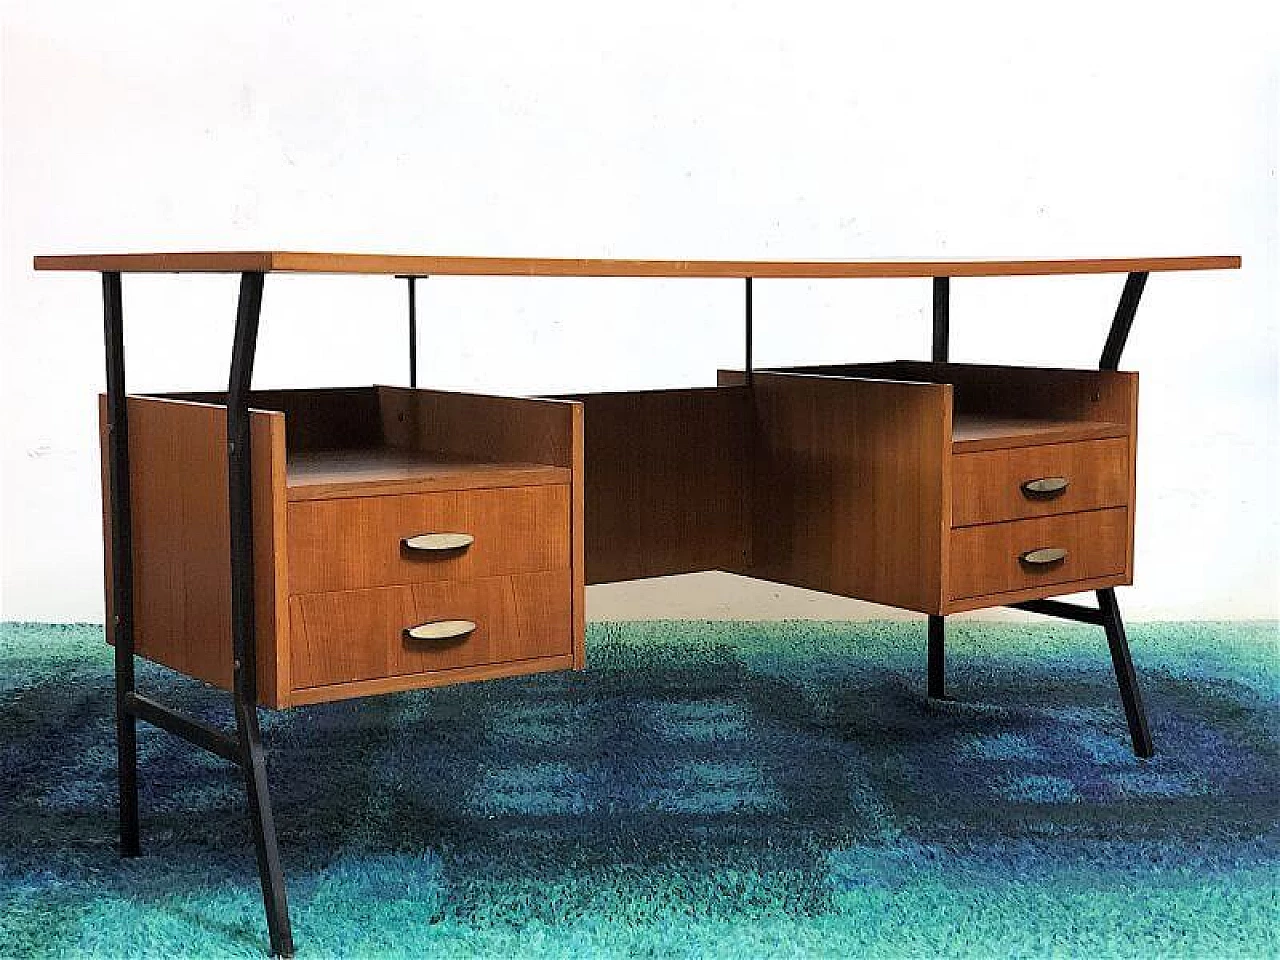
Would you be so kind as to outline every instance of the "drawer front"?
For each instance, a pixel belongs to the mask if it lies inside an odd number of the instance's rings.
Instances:
[[[1129,505],[1130,489],[1129,439],[1121,438],[956,454],[952,459],[953,496],[952,523],[954,527]]]
[[[292,685],[297,688],[410,675],[418,673],[572,653],[571,583],[568,570],[513,576],[441,582],[297,596],[290,598]],[[474,624],[474,630],[466,634],[461,628],[463,620]],[[409,629],[425,636],[419,640],[405,636]]]
[[[952,601],[1125,573],[1128,553],[1128,510],[1110,509],[1050,517],[961,528],[952,531],[948,596]],[[1061,560],[1048,551],[1066,551]]]
[[[288,509],[289,581],[291,594],[303,594],[563,569],[570,565],[570,488],[563,484],[292,502]],[[445,538],[433,534],[455,534],[461,537]]]

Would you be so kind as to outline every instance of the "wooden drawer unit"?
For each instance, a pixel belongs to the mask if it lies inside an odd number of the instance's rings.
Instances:
[[[290,599],[291,665],[295,691],[332,684],[392,678],[472,666],[572,656],[573,646],[569,624],[571,601],[570,571],[566,569],[548,572],[295,596]],[[415,640],[408,631],[434,625],[438,628],[420,631],[439,635]]]
[[[289,579],[291,594],[302,594],[563,569],[570,567],[570,487],[568,483],[291,502],[288,508]]]
[[[953,455],[952,462],[952,525],[957,527],[1111,507],[1125,506],[1129,502],[1131,473],[1128,437],[1012,448]]]
[[[1006,367],[904,361],[755,371],[748,401],[753,409],[750,560],[732,571],[938,616],[1132,582],[1133,493],[1138,375],[1129,372]],[[746,384],[740,371],[720,371],[722,389]],[[1065,551],[1060,558],[1034,552],[1043,549]]]
[[[947,599],[954,600],[1016,592],[1034,588],[1124,574],[1127,564],[1129,523],[1126,509],[1108,509],[961,528],[952,532]]]
[[[256,392],[251,399],[255,619],[259,703],[278,708],[396,690],[583,666],[584,626],[582,540],[582,407],[577,402],[377,388]],[[228,690],[231,679],[230,587],[225,414],[219,394],[129,398],[135,649],[142,656]],[[465,636],[406,639],[404,630],[448,619],[476,624]]]

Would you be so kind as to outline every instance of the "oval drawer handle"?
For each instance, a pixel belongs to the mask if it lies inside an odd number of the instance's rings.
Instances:
[[[403,637],[407,640],[440,642],[465,638],[476,630],[476,623],[465,620],[441,620],[429,622],[405,629]]]
[[[1047,566],[1065,561],[1067,554],[1067,550],[1063,548],[1051,547],[1044,547],[1022,553],[1018,558],[1022,563],[1035,566]]]
[[[401,539],[402,548],[408,551],[420,553],[447,553],[464,551],[474,543],[474,537],[466,533],[439,532],[423,534]]]
[[[1030,499],[1052,499],[1064,494],[1068,487],[1069,481],[1067,477],[1055,476],[1028,480],[1021,484],[1021,489],[1024,495]]]

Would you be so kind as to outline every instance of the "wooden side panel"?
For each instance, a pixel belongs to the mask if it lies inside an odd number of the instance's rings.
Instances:
[[[387,445],[464,459],[492,462],[529,462],[572,468],[574,404],[565,400],[516,398],[378,386],[382,434]]]
[[[140,656],[228,690],[232,676],[228,494],[225,407],[133,396],[128,401],[130,441],[130,473],[135,591],[135,649]],[[251,416],[254,526],[255,601],[259,700],[264,706],[287,706],[290,687],[285,629],[287,590],[285,538],[285,423],[280,413],[254,411]],[[107,455],[105,398],[100,398],[101,443],[104,461]],[[114,612],[107,589],[108,638]],[[105,540],[110,543],[110,517],[104,511]],[[110,553],[106,580],[110,583]]]
[[[595,394],[582,396],[585,437],[585,544],[586,582],[592,584],[715,569],[740,572],[748,561],[750,530],[749,489],[749,394],[744,387],[730,387]]]
[[[940,613],[950,497],[951,388],[943,385],[756,373],[753,383],[758,439],[752,574],[763,578],[928,613]]]
[[[1125,573],[1126,583],[1132,584],[1134,574],[1134,555],[1136,512],[1136,473],[1138,410],[1138,373],[1131,374],[1129,397],[1129,454],[1128,461],[1129,479],[1127,546]]]

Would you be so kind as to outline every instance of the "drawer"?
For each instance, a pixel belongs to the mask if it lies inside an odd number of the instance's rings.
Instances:
[[[1128,555],[1128,510],[1120,508],[961,528],[951,531],[950,571],[947,595],[952,600],[990,595],[1125,573]],[[1030,551],[1065,550],[1063,558],[1046,562],[1030,562],[1048,557],[1025,557]]]
[[[570,565],[570,501],[568,485],[558,484],[291,502],[288,507],[289,593],[303,594],[563,569]],[[413,549],[403,541],[432,534],[460,534],[464,540],[437,538],[420,541],[421,549]]]
[[[571,584],[569,570],[296,596],[290,599],[292,687],[298,688],[399,676],[572,653]],[[461,636],[453,626],[441,627],[445,637],[409,639],[406,630],[447,621],[470,621],[475,629]]]
[[[952,459],[953,496],[951,525],[955,527],[1129,505],[1130,488],[1129,438],[1117,438],[956,454]],[[1041,491],[1026,486],[1040,480]]]

